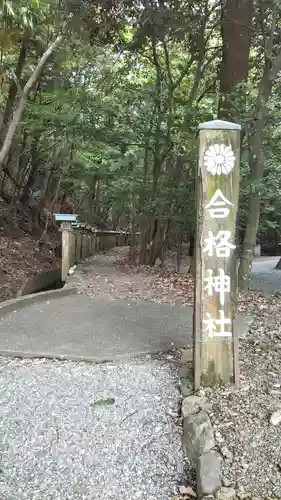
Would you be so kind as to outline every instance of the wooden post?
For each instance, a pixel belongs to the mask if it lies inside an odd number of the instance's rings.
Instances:
[[[194,327],[194,385],[196,390],[201,386],[213,386],[218,383],[238,382],[238,340],[233,329],[236,291],[236,267],[235,240],[236,220],[239,190],[240,136],[241,125],[218,120],[209,122],[199,125],[199,159],[197,183],[196,187],[197,195],[197,224],[196,231],[195,274]]]
[[[62,253],[61,274],[61,278],[62,282],[65,282],[67,277],[70,266],[70,262],[71,232],[71,224],[68,222],[63,222],[61,226],[62,234]]]
[[[77,229],[76,232],[76,254],[75,259],[77,264],[80,261],[81,257],[81,233],[80,229]]]
[[[87,249],[87,256],[88,258],[91,254],[91,237],[89,233],[88,232],[87,238],[88,242]]]
[[[82,246],[81,256],[81,260],[84,260],[86,256],[86,247],[87,243],[86,239],[87,237],[84,231],[83,230],[82,237],[82,242],[81,246]]]
[[[75,236],[74,231],[72,225],[70,228],[70,267],[72,267],[74,263],[75,257]]]
[[[92,238],[92,234],[90,231],[89,236],[89,256],[93,255],[92,254],[93,249],[92,244],[92,240],[93,242]]]

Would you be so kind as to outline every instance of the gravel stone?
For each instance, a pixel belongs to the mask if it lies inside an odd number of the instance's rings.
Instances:
[[[274,426],[276,426],[280,424],[281,422],[281,410],[277,411],[275,411],[270,417],[270,424]]]
[[[0,496],[2,500],[170,500],[177,490],[177,485],[182,477],[184,459],[181,448],[181,430],[177,420],[170,417],[169,412],[178,407],[180,393],[176,390],[177,368],[167,360],[146,358],[122,363],[93,365],[84,363],[64,362],[44,360],[0,360],[0,395],[1,399],[0,416]]]
[[[231,488],[222,487],[216,494],[216,500],[234,500],[236,496],[236,492],[235,489]]]
[[[222,481],[223,486],[226,487],[230,487],[231,485],[231,481],[226,478],[223,478]]]
[[[222,446],[220,451],[224,458],[225,458],[230,461],[234,460],[233,459],[233,454],[226,446]]]
[[[184,399],[182,403],[182,412],[183,418],[185,418],[197,412],[206,401],[206,397],[201,397],[194,395],[193,396],[189,396]]]

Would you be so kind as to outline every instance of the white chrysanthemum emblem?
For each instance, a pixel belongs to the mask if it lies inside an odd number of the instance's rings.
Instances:
[[[230,173],[233,169],[235,164],[235,156],[230,146],[226,146],[223,144],[214,144],[209,147],[206,151],[204,155],[204,165],[208,171],[213,175],[226,175]]]

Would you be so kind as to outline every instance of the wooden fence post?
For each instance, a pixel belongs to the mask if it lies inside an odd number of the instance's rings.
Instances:
[[[75,236],[74,231],[71,225],[70,232],[70,267],[72,267],[74,263],[75,259],[75,246],[76,242],[75,241]]]
[[[78,263],[80,261],[81,251],[81,234],[80,229],[76,229],[76,244],[75,259],[75,263]]]
[[[199,125],[199,160],[196,190],[197,194],[197,209],[195,267],[194,331],[194,385],[196,390],[201,386],[212,386],[218,383],[238,382],[238,342],[233,329],[236,289],[236,267],[235,240],[236,220],[239,191],[240,135],[241,126],[237,124],[218,120],[216,120]]]
[[[87,256],[88,258],[91,254],[91,237],[89,232],[88,231],[87,238],[88,242],[87,247]]]
[[[86,240],[87,237],[84,229],[83,228],[82,237],[82,243],[81,260],[84,260],[86,256],[87,241]]]
[[[64,222],[61,224],[62,236],[62,253],[61,274],[61,278],[62,282],[65,282],[67,277],[70,266],[70,262],[71,256],[70,258],[71,246],[71,224],[68,222]]]

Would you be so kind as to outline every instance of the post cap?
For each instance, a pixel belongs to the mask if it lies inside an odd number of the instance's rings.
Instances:
[[[199,124],[199,130],[205,129],[216,130],[241,130],[241,125],[239,124],[221,120],[212,120],[210,121]]]

